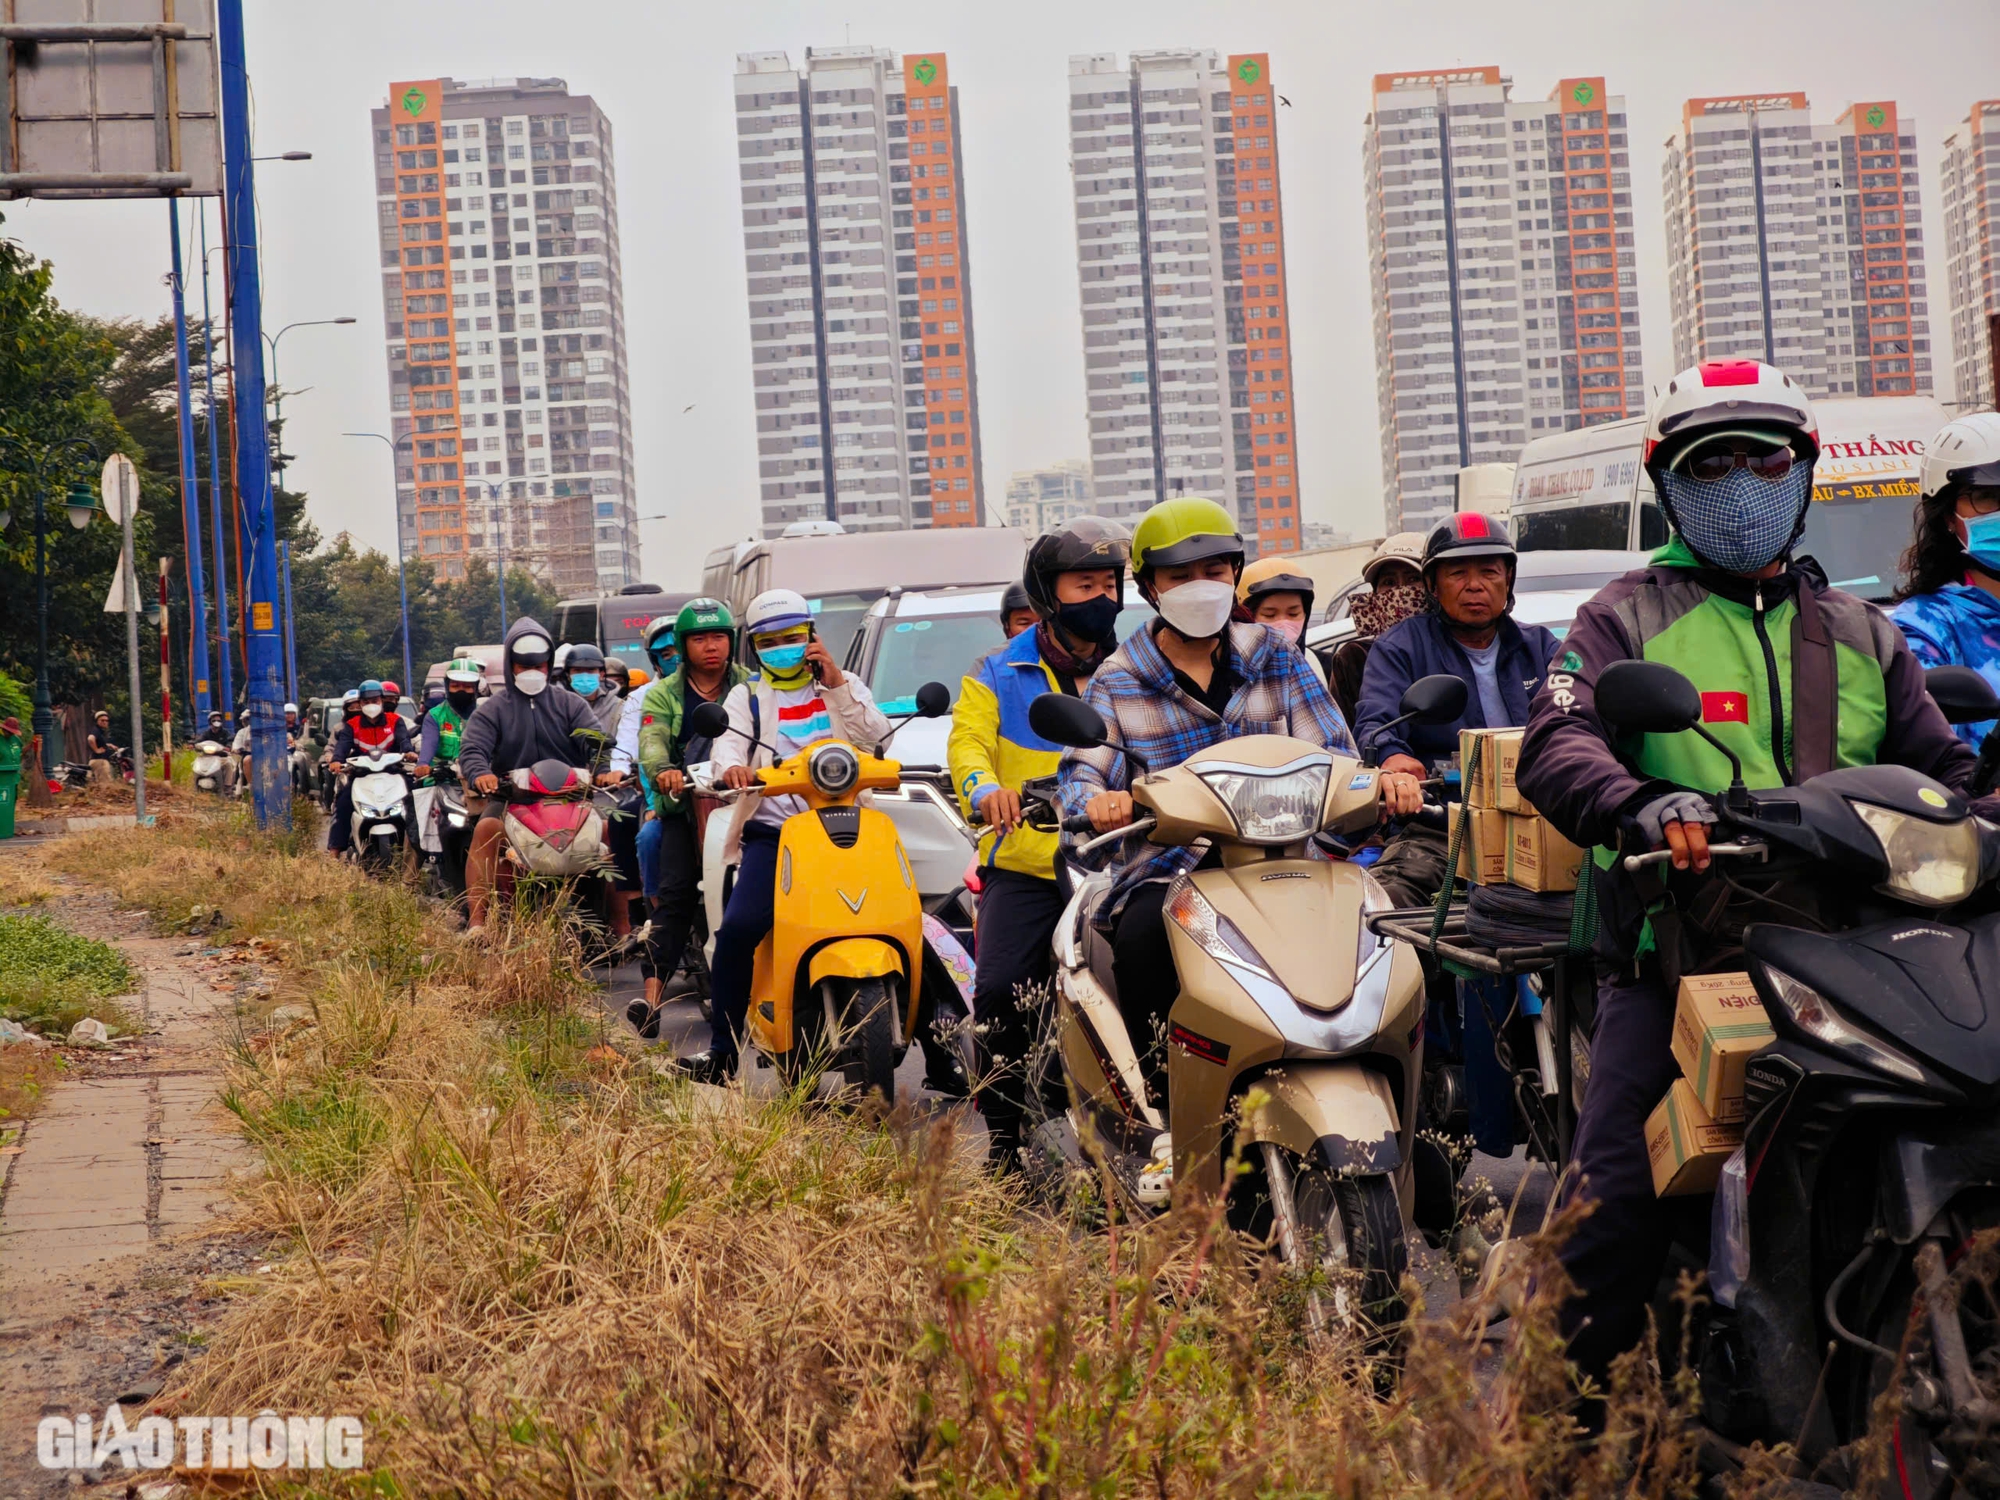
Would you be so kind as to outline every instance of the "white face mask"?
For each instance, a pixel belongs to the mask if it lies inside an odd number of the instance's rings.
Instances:
[[[383,706],[379,703],[366,703],[362,705],[362,716],[372,719],[379,718],[383,712]]]
[[[1292,644],[1297,644],[1303,632],[1304,622],[1300,620],[1281,619],[1262,622],[1270,629]]]
[[[1227,625],[1236,600],[1234,583],[1226,580],[1197,580],[1187,582],[1159,595],[1158,610],[1169,626],[1188,640],[1201,640],[1219,635]]]
[[[514,677],[514,685],[521,691],[530,696],[539,695],[547,687],[548,675],[545,671],[535,670],[523,670]]]

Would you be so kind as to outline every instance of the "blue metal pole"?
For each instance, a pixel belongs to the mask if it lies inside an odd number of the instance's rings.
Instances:
[[[191,404],[191,377],[184,293],[178,198],[169,198],[172,251],[172,303],[175,328],[179,442],[183,507],[187,523],[187,563],[193,667],[192,713],[197,736],[204,729],[211,704],[207,609],[202,552],[202,527]]]
[[[232,302],[233,366],[232,392],[237,432],[237,471],[250,554],[244,573],[249,602],[247,649],[252,738],[252,790],[260,826],[290,825],[288,765],[282,707],[283,646],[278,618],[279,570],[267,419],[259,260],[242,0],[217,0],[216,21],[224,136],[226,253]]]
[[[233,722],[235,708],[225,545],[219,457],[218,416],[214,384],[215,362],[214,328],[210,307],[205,208],[200,218],[200,237],[205,357],[204,381],[208,431],[207,436],[209,485],[220,672],[221,706],[224,716]]]
[[[282,562],[284,635],[287,671],[287,699],[296,703],[299,699],[296,654],[296,634],[290,561],[289,539],[280,543],[280,553]]]

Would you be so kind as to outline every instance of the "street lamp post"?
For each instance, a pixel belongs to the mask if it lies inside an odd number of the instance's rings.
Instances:
[[[286,470],[282,433],[282,403],[283,389],[278,370],[278,344],[284,334],[295,328],[313,326],[353,325],[357,320],[351,316],[341,316],[336,318],[298,321],[283,326],[274,334],[264,335],[271,352],[271,375],[270,388],[275,411],[276,422],[280,430],[278,461],[278,488],[283,490]],[[309,159],[309,154],[287,156],[280,159]]]
[[[408,685],[415,682],[411,660],[410,630],[400,520],[400,505],[398,500],[396,506],[396,552],[402,627],[404,671],[403,684]],[[395,439],[376,432],[343,432],[343,436],[372,438],[384,442],[391,452],[392,470],[392,493],[396,492],[395,451],[398,446],[413,439],[414,432]]]
[[[506,505],[499,503],[503,486],[496,483],[490,483],[485,486],[489,493],[489,504],[497,507],[502,514],[496,530],[497,544],[501,636],[504,641],[508,628],[508,608],[506,590],[506,545],[505,534],[508,518]]]
[[[33,477],[37,597],[37,641],[36,676],[32,699],[31,723],[34,734],[40,738],[43,777],[53,776],[55,764],[50,741],[53,719],[47,664],[47,622],[48,610],[45,493],[51,463],[58,455],[89,454],[94,445],[86,438],[59,440],[36,449],[11,434],[0,434],[0,444],[31,457],[29,470]],[[82,481],[71,481],[65,507],[72,525],[80,530],[87,525],[99,506]]]

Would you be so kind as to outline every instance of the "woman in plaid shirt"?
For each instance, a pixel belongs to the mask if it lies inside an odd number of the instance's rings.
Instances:
[[[1203,748],[1243,735],[1284,734],[1350,757],[1357,753],[1347,725],[1301,651],[1264,625],[1229,623],[1246,549],[1227,512],[1213,500],[1183,496],[1154,506],[1133,533],[1132,556],[1139,588],[1161,617],[1127,639],[1094,674],[1083,699],[1106,721],[1107,745],[1064,753],[1059,791],[1065,816],[1085,813],[1100,833],[1127,826],[1134,818],[1126,758],[1109,747],[1127,746],[1156,771],[1173,767]],[[1120,1008],[1155,1092],[1164,1097],[1164,1049],[1157,1042],[1179,985],[1161,915],[1166,883],[1199,862],[1201,850],[1169,847],[1142,854],[1120,869],[1097,918],[1111,936]],[[1386,815],[1413,814],[1422,802],[1416,777],[1384,773],[1380,786]]]

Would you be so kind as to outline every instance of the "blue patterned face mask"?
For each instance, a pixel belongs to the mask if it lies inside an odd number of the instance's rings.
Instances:
[[[1783,479],[1769,482],[1738,466],[1723,480],[1706,483],[1669,471],[1660,475],[1675,526],[1690,548],[1704,561],[1724,571],[1744,574],[1756,572],[1782,556],[1793,538],[1811,492],[1812,466],[1797,462]]]

